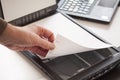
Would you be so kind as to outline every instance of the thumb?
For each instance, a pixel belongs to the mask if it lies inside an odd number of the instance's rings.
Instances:
[[[51,50],[55,48],[55,47],[54,43],[51,42],[46,39],[39,37],[39,39],[35,41],[38,43],[36,45],[43,48],[44,49]]]

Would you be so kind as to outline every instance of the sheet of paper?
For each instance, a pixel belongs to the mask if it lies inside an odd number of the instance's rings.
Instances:
[[[111,46],[102,42],[97,41],[99,42],[95,41],[100,44],[102,45],[95,47],[97,48],[93,48],[91,45],[91,47],[83,46],[82,44],[78,44],[73,41],[70,40],[59,34],[57,34],[55,42],[56,48],[53,50],[49,51],[45,58],[51,58],[60,56],[69,55],[70,54],[82,52],[89,51],[93,50],[98,49],[109,47]]]
[[[81,52],[92,50],[104,48],[111,47],[111,45],[109,44],[107,44],[103,42],[96,38],[92,35],[77,25],[62,15],[63,14],[58,13],[54,15],[47,18],[41,20],[35,23],[32,24],[36,24],[44,27],[52,31],[53,32],[54,32],[56,38],[54,44],[55,42],[55,46],[56,46],[54,50],[49,51],[45,58],[48,58],[61,56],[65,55],[72,54],[76,53]]]

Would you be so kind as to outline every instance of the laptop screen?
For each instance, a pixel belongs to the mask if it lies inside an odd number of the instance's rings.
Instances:
[[[56,0],[1,0],[1,4],[3,9],[4,19],[7,21],[11,21],[18,18],[26,15],[37,11],[45,8],[56,4]]]

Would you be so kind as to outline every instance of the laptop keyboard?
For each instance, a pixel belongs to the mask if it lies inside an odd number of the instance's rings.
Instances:
[[[62,6],[61,5],[59,9],[70,12],[82,14],[86,14],[85,15],[89,13],[91,10],[96,1],[97,0],[65,0],[65,1]]]

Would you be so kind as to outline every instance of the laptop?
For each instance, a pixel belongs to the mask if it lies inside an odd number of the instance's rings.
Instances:
[[[70,15],[79,17],[84,18],[96,20],[104,22],[109,22],[111,21],[114,14],[118,5],[119,1],[120,0],[61,0],[58,5],[58,11],[65,13]]]
[[[106,48],[97,50],[89,51],[81,53],[76,53],[68,55],[57,57],[53,58],[43,59],[37,55],[31,52],[27,51],[24,51],[20,53],[24,55],[25,55],[27,59],[28,59],[32,62],[41,70],[46,74],[46,76],[50,78],[45,80],[93,80],[103,75],[108,72],[112,69],[116,67],[120,62],[120,55],[119,51],[116,48],[112,47],[108,47],[110,48]],[[88,30],[84,29],[81,25],[78,24],[72,19],[68,15],[60,13],[56,11],[57,6],[55,0],[1,0],[0,3],[1,3],[0,10],[1,17],[3,18],[10,23],[16,25],[20,26],[29,25],[35,23],[42,25],[49,24],[50,27],[51,25],[55,24],[58,25],[54,27],[56,28],[61,24],[63,25],[67,23],[65,21],[61,21],[62,19],[60,18],[63,18],[76,26],[78,26],[82,29],[86,31],[90,34],[102,41],[104,42],[104,40],[103,40]],[[58,15],[60,15],[59,19],[58,17],[55,18],[53,17]],[[55,22],[49,22],[53,20],[55,21],[58,20],[57,23]],[[69,24],[68,27],[70,26]],[[52,29],[51,27],[50,29]]]

